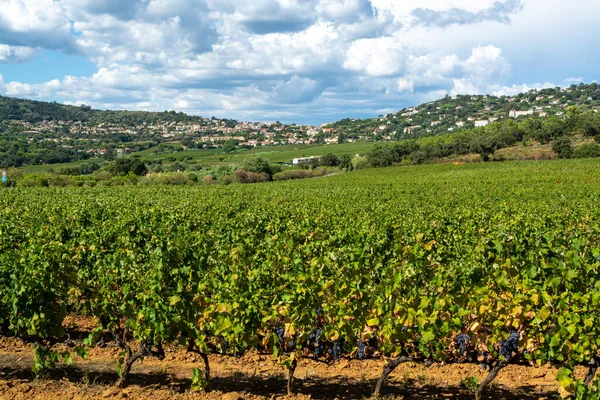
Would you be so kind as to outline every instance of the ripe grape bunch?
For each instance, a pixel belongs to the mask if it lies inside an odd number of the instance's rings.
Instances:
[[[518,353],[518,343],[520,338],[520,334],[516,331],[512,330],[509,338],[502,341],[500,348],[500,355],[504,357],[508,362],[512,358],[514,354]]]
[[[457,335],[456,340],[456,341],[459,346],[460,351],[462,356],[465,356],[467,347],[467,342],[470,341],[470,337],[466,334],[462,334]]]
[[[366,344],[363,339],[359,339],[358,344],[357,356],[359,360],[364,360],[365,356],[365,352]]]
[[[322,335],[323,331],[321,328],[317,328],[313,333],[309,334],[308,340],[309,344],[309,347],[312,347],[313,351],[313,355],[314,359],[318,359],[320,356],[322,352],[324,347],[321,341],[320,340],[320,336]]]
[[[331,344],[328,352],[333,358],[332,362],[339,361],[341,355],[343,350],[343,347],[345,343],[345,338],[342,336]]]

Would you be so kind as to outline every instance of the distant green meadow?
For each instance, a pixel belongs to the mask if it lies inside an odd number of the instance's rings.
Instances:
[[[130,157],[135,157],[146,161],[163,160],[163,164],[167,165],[173,162],[190,162],[205,167],[237,164],[248,158],[261,157],[275,163],[291,163],[294,158],[314,156],[322,156],[329,153],[338,155],[347,154],[363,154],[370,150],[375,144],[374,142],[353,142],[355,143],[334,144],[286,145],[257,147],[249,150],[239,150],[229,153],[225,153],[218,149],[187,150],[156,153],[157,147],[131,154]],[[70,163],[50,164],[45,165],[25,166],[21,168],[24,172],[35,173],[41,173],[60,170],[64,168],[76,166],[95,161],[101,162],[101,159],[92,159]],[[176,147],[180,147],[180,143],[171,143]]]

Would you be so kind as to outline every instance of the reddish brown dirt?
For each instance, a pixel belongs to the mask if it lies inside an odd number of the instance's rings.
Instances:
[[[93,399],[122,398],[155,400],[164,399],[206,399],[210,400],[263,399],[285,399],[285,372],[270,356],[251,352],[240,358],[217,355],[210,355],[211,383],[206,392],[192,392],[189,385],[193,367],[204,367],[199,357],[177,347],[165,348],[166,358],[162,361],[150,357],[134,364],[128,388],[118,389],[112,386],[117,378],[115,367],[118,350],[114,348],[92,348],[87,361],[74,356],[73,366],[61,365],[46,378],[35,379],[31,373],[33,346],[14,338],[1,338],[0,343],[0,399]],[[384,365],[384,360],[344,360],[333,365],[302,358],[295,373],[295,399],[352,399],[369,398]],[[486,374],[477,364],[434,365],[428,368],[414,364],[403,364],[393,372],[384,390],[385,397],[396,399],[412,399],[475,398],[471,391],[461,386],[461,381],[470,376],[482,381]],[[559,399],[555,368],[550,367],[507,366],[486,393],[486,399]],[[67,326],[88,332],[94,325],[93,319],[68,319]],[[586,371],[577,371],[581,377]]]

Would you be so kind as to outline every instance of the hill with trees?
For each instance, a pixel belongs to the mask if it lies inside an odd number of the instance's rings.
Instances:
[[[96,110],[87,105],[75,106],[0,96],[0,168],[47,164],[68,163],[90,159],[100,162],[132,154],[145,157],[149,151],[167,160],[175,152],[190,149],[208,149],[226,154],[267,145],[311,145],[367,141],[374,142],[401,142],[396,147],[409,147],[413,150],[403,150],[401,160],[396,157],[388,158],[383,164],[406,161],[406,155],[411,154],[411,162],[421,162],[469,152],[479,153],[486,160],[498,150],[529,138],[545,145],[560,136],[581,133],[585,138],[598,135],[598,111],[600,107],[600,88],[596,83],[536,90],[512,96],[469,95],[447,96],[441,99],[375,118],[363,119],[345,119],[319,127],[280,123],[250,122],[195,116],[173,111],[153,112]],[[559,154],[571,154],[567,149]]]
[[[565,88],[558,87],[531,91],[513,96],[467,95],[447,96],[441,99],[374,118],[366,119],[345,119],[326,125],[324,129],[333,129],[347,139],[359,139],[366,136],[371,136],[377,140],[396,139],[411,139],[428,136],[434,136],[488,125],[498,121],[513,119],[519,120],[534,117],[544,118],[564,116],[568,107],[576,106],[583,112],[593,111],[597,112],[600,108],[600,87],[597,83],[575,85]]]

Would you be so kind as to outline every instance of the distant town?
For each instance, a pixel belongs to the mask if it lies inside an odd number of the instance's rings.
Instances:
[[[484,127],[496,121],[524,118],[561,118],[569,106],[577,105],[580,110],[597,112],[600,107],[600,89],[596,83],[573,85],[567,88],[534,89],[515,96],[463,95],[453,96],[368,119],[346,119],[318,126],[287,124],[276,122],[243,122],[227,119],[197,117],[171,111],[160,113],[92,110],[89,106],[77,107],[0,97],[0,107],[6,102],[1,129],[3,140],[17,148],[5,157],[13,157],[4,165],[40,164],[71,161],[110,155],[129,154],[148,149],[158,152],[169,151],[168,144],[175,143],[182,149],[221,149],[226,152],[239,148],[251,148],[260,146],[326,144],[362,141],[376,141],[385,142],[446,134],[450,132]],[[32,156],[38,148],[40,155]],[[9,110],[19,109],[17,114]]]

